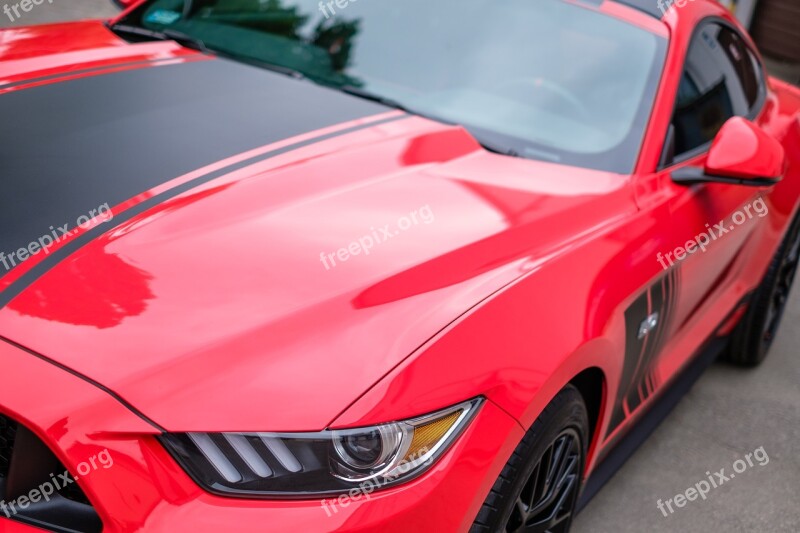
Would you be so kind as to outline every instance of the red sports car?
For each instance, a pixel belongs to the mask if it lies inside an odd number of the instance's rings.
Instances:
[[[775,336],[798,263],[800,244],[800,90],[768,76],[752,40],[724,8],[706,0],[659,7],[654,0],[334,0],[143,0],[131,6],[116,19],[4,30],[0,35],[0,363],[0,525],[4,531],[379,532],[560,532],[693,377],[719,353],[744,366],[762,362]]]

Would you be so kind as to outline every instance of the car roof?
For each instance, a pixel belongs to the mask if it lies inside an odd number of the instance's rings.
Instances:
[[[654,17],[660,20],[663,17],[664,13],[658,5],[660,3],[655,0],[614,0],[619,3],[631,7]],[[669,0],[662,5],[669,6]]]

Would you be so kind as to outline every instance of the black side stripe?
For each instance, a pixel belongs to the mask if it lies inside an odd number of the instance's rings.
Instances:
[[[97,74],[121,68],[150,65],[155,66],[160,64],[173,62],[177,60],[194,58],[202,54],[191,55],[172,58],[162,58],[156,59],[122,63],[77,70],[33,78],[16,82],[12,82],[4,84],[0,84],[0,90],[4,90],[16,87],[29,85],[44,81],[50,81],[69,78],[73,76],[96,73]]]
[[[654,393],[662,382],[656,371],[656,363],[669,334],[673,330],[675,306],[677,302],[679,279],[679,268],[674,268],[648,288],[644,293],[637,298],[625,312],[626,330],[625,356],[620,384],[615,401],[607,434],[611,433]],[[658,325],[643,338],[638,337],[643,322],[653,313],[658,313]]]
[[[368,128],[408,118],[407,114],[400,115],[373,121],[295,143],[239,162],[198,177],[161,193],[142,202],[119,214],[115,213],[113,218],[109,222],[95,227],[64,245],[64,246],[53,252],[23,275],[4,291],[0,295],[0,310],[56,265],[102,234],[109,232],[148,210],[189,190],[236,171],[272,158],[310,145]]]
[[[659,352],[658,340],[663,329],[664,311],[664,305],[666,301],[667,282],[670,276],[666,276],[649,289],[649,298],[652,303],[650,309],[649,314],[658,314],[658,325],[656,330],[648,334],[643,340],[645,345],[641,358],[638,362],[634,376],[628,388],[625,403],[628,413],[631,413],[637,409],[649,394],[645,383],[647,375],[649,375],[653,366],[653,361]],[[638,334],[641,323],[635,326]],[[643,320],[649,315],[644,315]]]

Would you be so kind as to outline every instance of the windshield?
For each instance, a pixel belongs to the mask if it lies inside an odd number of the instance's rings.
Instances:
[[[506,154],[622,173],[630,173],[635,163],[663,64],[667,40],[621,20],[563,0],[267,0],[151,0],[132,13],[121,23],[199,40],[209,49],[237,59],[299,72],[312,81],[395,103],[409,110],[450,123],[461,124],[486,146]]]

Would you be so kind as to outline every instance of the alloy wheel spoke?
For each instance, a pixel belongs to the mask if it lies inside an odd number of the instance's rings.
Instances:
[[[541,532],[550,532],[557,526],[566,520],[571,517],[571,512],[562,512],[569,499],[572,494],[573,485],[577,482],[577,476],[571,476],[566,481],[565,488],[553,509],[549,515],[527,525],[524,530],[526,533]]]
[[[541,485],[540,479],[541,473],[541,462],[536,465],[528,482],[523,490],[523,499],[526,505],[526,511],[532,508],[538,497],[538,490]]]
[[[563,437],[556,442],[549,467],[547,471],[547,476],[545,484],[545,492],[549,492],[554,489],[554,485],[557,480],[566,455],[568,441],[566,437]]]
[[[530,515],[535,516],[547,509],[558,499],[563,498],[564,494],[569,492],[569,486],[564,487],[570,482],[570,477],[575,474],[571,471],[575,470],[578,462],[577,456],[571,456],[566,474],[559,478],[545,498],[543,499],[530,509]]]
[[[572,508],[577,497],[582,459],[581,445],[573,430],[566,430],[557,437],[542,455],[538,463],[533,469],[521,493],[517,499],[505,531],[509,533],[560,533],[568,528],[572,514]]]

